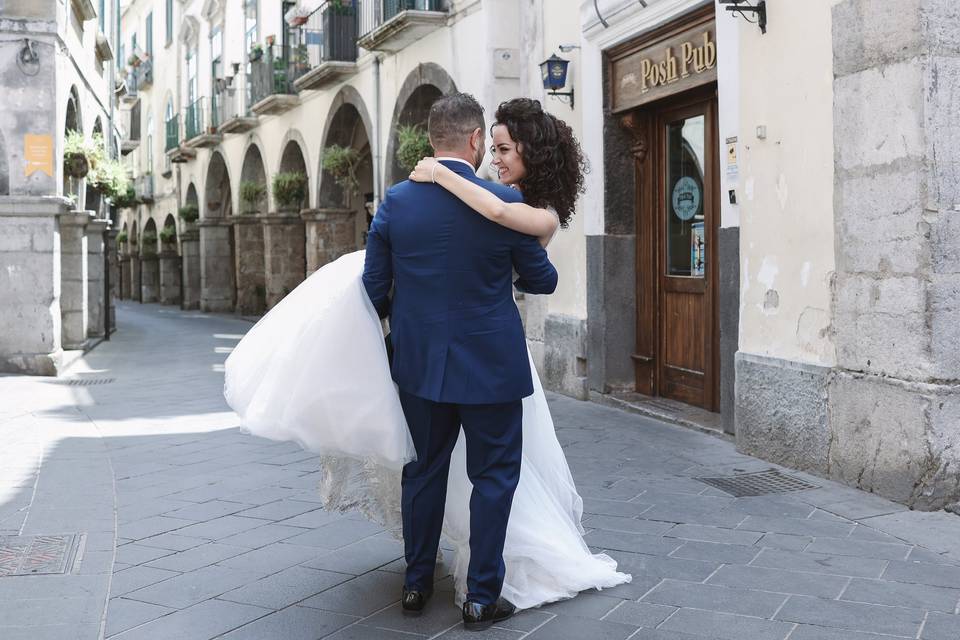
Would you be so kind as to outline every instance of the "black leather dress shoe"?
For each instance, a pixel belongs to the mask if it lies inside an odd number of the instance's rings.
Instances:
[[[433,592],[432,589],[428,591],[414,590],[403,586],[401,602],[403,614],[407,616],[418,616],[422,614],[426,604]]]
[[[465,629],[472,631],[479,631],[490,627],[495,623],[508,619],[515,613],[516,608],[513,604],[501,597],[495,603],[486,605],[472,601],[465,602],[463,606],[463,618]]]

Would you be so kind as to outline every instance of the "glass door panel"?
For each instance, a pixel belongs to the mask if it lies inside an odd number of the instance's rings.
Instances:
[[[702,114],[669,123],[666,130],[667,146],[664,224],[666,255],[666,276],[704,278],[706,274],[706,249],[704,227],[705,116]]]

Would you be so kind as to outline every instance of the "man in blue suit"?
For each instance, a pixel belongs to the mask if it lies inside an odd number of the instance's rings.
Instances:
[[[551,294],[557,285],[557,273],[537,240],[490,222],[440,186],[406,181],[389,188],[368,233],[363,284],[380,317],[390,316],[393,351],[392,373],[419,458],[404,467],[402,478],[402,515],[407,567],[402,599],[404,614],[419,615],[433,590],[433,578],[443,519],[450,457],[462,425],[467,445],[467,471],[473,487],[470,503],[470,559],[463,619],[469,629],[482,629],[513,614],[514,606],[500,596],[505,568],[502,556],[507,523],[520,472],[522,441],[522,398],[534,392],[523,327],[513,296],[512,271],[518,273],[517,288],[532,294]],[[485,154],[485,129],[482,107],[468,94],[455,94],[439,99],[431,108],[428,126],[432,146],[442,164],[511,203],[523,200],[519,191],[479,179],[475,173]]]

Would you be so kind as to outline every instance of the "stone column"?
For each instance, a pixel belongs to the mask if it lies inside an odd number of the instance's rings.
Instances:
[[[120,258],[116,241],[116,238],[119,232],[116,228],[112,228],[107,231],[107,240],[105,248],[107,256],[109,279],[109,286],[108,299],[106,303],[106,307],[109,315],[109,325],[111,333],[115,330],[116,326],[115,300],[120,296]]]
[[[132,257],[128,252],[125,244],[124,252],[120,257],[120,276],[121,280],[119,284],[120,290],[120,298],[127,300],[132,298],[131,284],[132,280]]]
[[[71,211],[60,215],[61,267],[61,291],[62,345],[64,350],[81,350],[87,345],[88,310],[88,271],[86,226],[93,218],[93,213],[86,211]]]
[[[180,241],[182,260],[183,297],[181,304],[182,309],[200,309],[201,285],[200,235],[195,225],[189,224],[180,235]]]
[[[130,300],[141,302],[141,278],[142,262],[136,244],[131,247],[131,258],[130,263],[131,267],[130,280]]]
[[[356,211],[347,209],[337,209],[323,208],[302,211],[300,215],[305,224],[306,250],[306,274],[310,275],[321,267],[347,253],[357,250],[356,237]]]
[[[105,284],[104,279],[105,273],[104,258],[105,244],[103,238],[104,232],[109,224],[109,220],[101,219],[96,219],[87,224],[86,231],[87,242],[88,296],[87,337],[104,337],[104,319],[106,311],[107,298],[104,290]]]
[[[258,216],[263,221],[266,294],[267,309],[272,308],[305,278],[305,232],[304,223],[298,214],[283,212]]]
[[[165,246],[159,257],[159,281],[160,295],[159,300],[161,304],[172,305],[181,305],[181,282],[180,257],[176,249],[176,243],[169,247]]]
[[[160,301],[159,259],[155,249],[151,249],[149,253],[142,254],[140,259],[141,269],[141,286],[140,290],[142,303],[154,303]]]
[[[230,238],[231,224],[228,220],[214,219],[199,220],[201,283],[200,307],[203,311],[214,312],[228,312],[234,310],[234,263],[232,255]]]
[[[59,234],[59,216],[69,210],[69,201],[61,198],[14,196],[0,196],[0,266],[0,300],[0,364],[0,372],[41,375],[57,375],[62,359],[60,294],[61,248]]]
[[[266,307],[265,259],[264,254],[264,226],[256,215],[241,215],[232,218],[234,235],[235,267],[237,298],[236,312],[245,315],[258,315],[263,313]]]

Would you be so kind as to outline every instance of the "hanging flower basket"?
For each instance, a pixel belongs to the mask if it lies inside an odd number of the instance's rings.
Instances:
[[[252,62],[259,60],[263,55],[263,47],[258,42],[251,47],[248,56],[249,61]]]
[[[311,11],[303,6],[296,6],[287,12],[284,17],[285,21],[291,26],[299,27],[303,25],[308,21]]]
[[[90,169],[89,161],[84,153],[70,153],[64,155],[64,169],[68,176],[79,179],[86,177]]]

